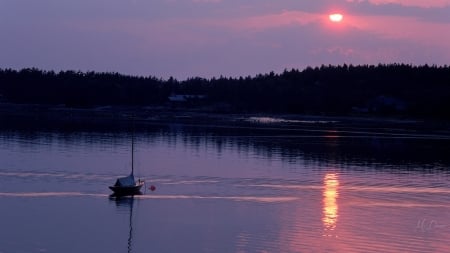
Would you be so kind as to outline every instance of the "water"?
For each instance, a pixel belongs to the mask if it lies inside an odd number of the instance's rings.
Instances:
[[[120,130],[103,131],[19,130],[4,129],[0,133],[0,252],[310,252],[448,252],[450,237],[450,139],[447,132],[414,130],[402,125],[377,127],[320,120],[298,121],[254,118],[240,119],[232,124],[197,125],[182,123],[172,124],[161,123],[142,126],[135,134],[135,158],[136,174],[147,181],[143,195],[119,199],[111,198],[108,186],[118,177],[129,174],[130,165],[131,133]],[[152,193],[148,188],[151,184],[157,187]]]

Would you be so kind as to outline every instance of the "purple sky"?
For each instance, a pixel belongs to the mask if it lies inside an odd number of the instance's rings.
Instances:
[[[272,71],[280,72],[285,69],[334,64],[366,64],[393,63],[450,65],[450,0],[255,0],[0,0],[0,68],[15,68],[35,67],[47,70],[111,71],[126,74],[152,76],[166,78],[172,76],[182,80],[188,77],[199,76],[209,78],[213,76],[245,76]],[[343,23],[333,23],[328,20],[328,15],[334,12],[344,13]]]

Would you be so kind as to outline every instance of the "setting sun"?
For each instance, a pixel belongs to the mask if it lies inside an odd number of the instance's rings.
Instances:
[[[343,19],[343,15],[339,13],[333,13],[335,14],[330,14],[329,17],[330,21],[335,22],[341,22]]]

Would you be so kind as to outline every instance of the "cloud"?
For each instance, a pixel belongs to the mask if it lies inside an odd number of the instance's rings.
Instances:
[[[431,46],[447,47],[450,43],[450,33],[445,31],[450,31],[450,24],[444,24],[446,23],[438,24],[425,21],[418,18],[410,17],[386,16],[347,16],[347,21],[351,26],[363,31],[378,34],[380,37],[388,39],[401,39],[418,42],[424,45]]]
[[[450,0],[368,0],[368,2],[378,5],[385,4],[398,4],[404,6],[413,6],[426,8],[437,7],[445,7],[450,6]],[[348,2],[363,2],[360,0],[348,0]]]
[[[400,1],[381,1],[377,2],[367,1],[358,1],[354,0],[346,5],[346,10],[353,15],[381,16],[412,17],[426,21],[438,23],[450,23],[450,5],[439,5],[436,3],[424,1],[419,2],[429,3],[428,7],[421,7],[409,2],[407,2],[411,5],[404,5],[400,4]]]
[[[279,27],[295,25],[303,26],[312,23],[320,22],[323,19],[324,15],[310,13],[299,11],[284,11],[279,13],[257,16],[250,16],[242,18],[221,20],[215,24],[221,26],[224,26],[236,30],[247,30],[257,31],[269,29],[273,29]],[[211,24],[215,22],[211,22]]]
[[[195,3],[218,3],[222,1],[223,0],[191,0]]]
[[[299,68],[324,64],[372,64],[393,62],[449,64],[450,55],[450,7],[446,5],[449,1],[341,0],[335,1],[325,0],[305,1],[283,0],[276,1],[268,0],[156,0],[152,1],[138,0],[111,0],[105,5],[106,0],[57,1],[43,0],[38,3],[32,0],[0,1],[0,28],[5,33],[0,50],[0,67],[39,67],[53,69],[64,69],[111,71],[133,74],[152,74],[162,78],[173,76],[181,79],[197,75],[207,77],[217,76],[221,74],[229,76],[250,75],[272,71],[281,71],[285,68]],[[328,13],[337,10],[345,14],[344,22],[337,24],[329,22]]]

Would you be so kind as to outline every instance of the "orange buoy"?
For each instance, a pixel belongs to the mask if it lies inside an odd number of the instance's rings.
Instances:
[[[152,185],[148,188],[152,191],[155,191],[156,189],[157,188],[153,185]]]

